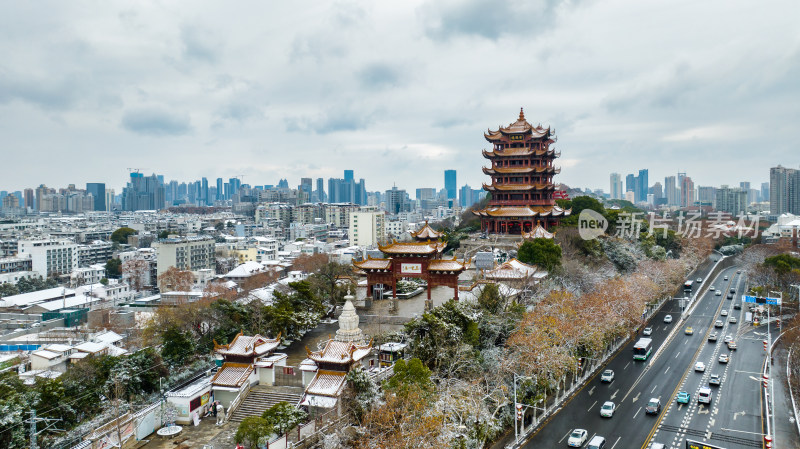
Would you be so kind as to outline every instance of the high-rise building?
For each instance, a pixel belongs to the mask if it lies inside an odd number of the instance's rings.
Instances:
[[[800,214],[800,170],[783,167],[779,165],[770,169],[770,215],[780,215],[785,213]]]
[[[349,212],[349,230],[348,234],[351,246],[374,246],[384,241],[386,236],[385,223],[385,217],[386,213],[375,208],[361,208],[360,211]]]
[[[395,215],[401,212],[410,211],[411,208],[406,191],[402,189],[398,189],[394,185],[391,190],[386,190],[385,197],[386,210],[388,214]]]
[[[301,178],[301,182],[299,186],[298,185],[298,190],[299,190],[305,193],[310,200],[311,197],[313,188],[312,187],[312,178]]]
[[[444,181],[445,189],[447,192],[447,199],[457,199],[457,174],[456,170],[444,170]]]
[[[636,190],[636,179],[635,175],[631,174],[626,175],[625,186],[625,191],[628,192],[635,192]]]
[[[163,185],[155,174],[144,178],[143,173],[131,172],[130,176],[130,180],[127,185],[123,190],[122,197],[122,208],[127,211],[146,210],[157,210],[165,207],[165,190]]]
[[[636,179],[636,184],[638,188],[638,201],[646,201],[648,193],[649,185],[649,173],[648,169],[640,169],[638,175]]]
[[[86,183],[86,189],[87,193],[89,193],[93,196],[94,206],[93,211],[106,211],[105,196],[105,183]]]
[[[416,200],[430,200],[436,197],[436,188],[417,188],[416,191]]]
[[[327,200],[324,188],[324,179],[322,178],[317,178],[316,183],[316,197],[318,202],[324,202]]]
[[[24,191],[24,206],[32,210],[34,209],[34,190],[30,188],[26,188]]]
[[[716,202],[715,209],[721,212],[726,212],[734,216],[737,216],[747,212],[748,201],[747,200],[748,191],[742,188],[732,188],[726,185],[724,185],[717,189],[715,194]]]
[[[201,179],[200,192],[200,198],[199,205],[205,206],[211,204],[209,194],[209,185],[208,180],[205,176]]]
[[[693,206],[695,202],[695,193],[694,184],[691,178],[684,175],[682,178],[681,191],[681,206],[686,207]]]
[[[697,186],[697,192],[698,202],[702,205],[708,205],[715,206],[715,195],[716,189],[711,186]]]
[[[623,191],[623,187],[621,175],[618,173],[612,173],[610,176],[610,199],[621,199],[624,193]]]
[[[676,176],[669,176],[665,178],[665,196],[667,200],[667,204],[671,206],[676,206],[680,205],[680,199],[678,193],[678,187],[676,183]]]
[[[764,202],[768,202],[770,199],[770,186],[769,182],[765,182],[761,184],[760,201]]]
[[[344,180],[347,181],[354,181],[354,171],[352,170],[344,170]]]
[[[215,200],[218,201],[222,201],[224,198],[224,189],[223,185],[224,183],[222,178],[217,178],[216,181],[216,193]]]
[[[654,203],[658,204],[658,200],[664,197],[663,192],[662,186],[660,182],[657,182],[653,184],[653,186],[648,191],[652,193],[654,197]]]

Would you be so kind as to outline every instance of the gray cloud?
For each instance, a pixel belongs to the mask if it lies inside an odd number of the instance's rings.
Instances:
[[[373,121],[371,113],[364,114],[345,108],[334,108],[312,117],[312,116],[289,117],[285,119],[286,130],[290,132],[311,132],[317,134],[327,134],[342,131],[352,131],[361,130],[367,128]]]
[[[385,63],[374,63],[368,65],[358,72],[357,76],[361,86],[366,89],[373,90],[379,90],[397,86],[401,84],[403,80],[401,71],[397,68]]]
[[[498,2],[493,0],[443,1],[430,1],[419,9],[424,23],[426,35],[434,40],[446,40],[459,36],[474,36],[492,40],[496,40],[507,34],[539,34],[550,30],[556,18],[554,12],[559,5],[571,3],[565,0],[544,0],[525,2]]]
[[[62,110],[71,107],[80,99],[83,88],[83,82],[78,76],[72,75],[62,78],[55,76],[44,78],[28,75],[15,74],[3,69],[0,73],[0,103],[6,103],[16,100],[32,104],[47,110]]]
[[[122,127],[129,131],[139,134],[154,136],[174,136],[186,134],[191,131],[191,125],[189,116],[185,114],[173,113],[161,108],[153,107],[148,107],[129,110],[124,113],[121,123]]]
[[[183,54],[186,59],[198,61],[213,64],[217,63],[219,56],[219,44],[214,42],[213,37],[208,29],[204,29],[194,26],[182,26],[180,35],[183,48]]]

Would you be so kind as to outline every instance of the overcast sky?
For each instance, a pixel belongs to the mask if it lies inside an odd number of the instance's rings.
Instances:
[[[284,177],[295,187],[301,177],[342,177],[343,169],[354,169],[356,178],[365,178],[368,190],[427,187],[442,188],[444,169],[457,169],[459,183],[477,188],[489,178],[481,173],[484,130],[513,122],[523,106],[528,121],[555,128],[562,172],[555,179],[575,187],[608,188],[609,172],[631,173],[649,167],[650,184],[683,170],[700,186],[767,181],[771,165],[800,166],[800,4],[796,1],[531,1],[502,3],[495,0],[444,1],[284,2],[190,2],[3,2],[0,11],[0,190],[16,190],[44,183],[51,187],[102,181],[119,193],[132,167],[181,181],[242,175],[246,184],[275,184]]]

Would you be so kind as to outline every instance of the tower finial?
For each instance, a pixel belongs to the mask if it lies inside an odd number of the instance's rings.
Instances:
[[[519,120],[525,120],[523,109],[522,106],[520,109]]]

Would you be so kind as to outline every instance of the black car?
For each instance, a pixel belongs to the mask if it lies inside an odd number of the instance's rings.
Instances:
[[[741,304],[737,303],[735,304],[734,304],[733,308],[736,310],[741,310]]]
[[[659,399],[657,398],[651,398],[647,404],[645,408],[646,415],[647,414],[657,414],[660,412],[661,408],[661,404]]]
[[[733,293],[728,293],[727,298],[728,300],[732,300],[733,298]]]

